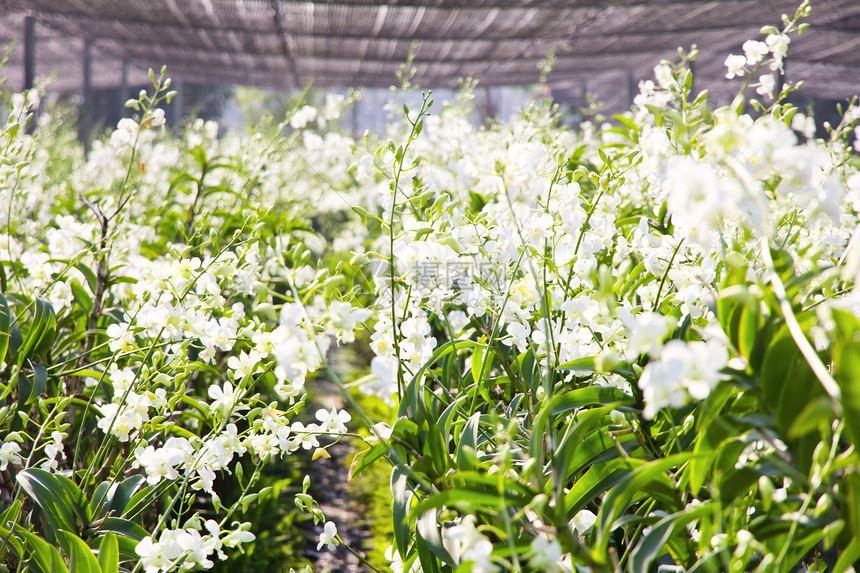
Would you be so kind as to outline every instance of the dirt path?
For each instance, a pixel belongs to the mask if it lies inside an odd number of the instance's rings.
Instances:
[[[327,519],[335,523],[340,537],[354,550],[363,556],[372,537],[366,515],[366,508],[352,498],[348,481],[348,468],[354,454],[353,448],[344,440],[327,449],[332,458],[320,458],[310,464],[307,475],[310,475],[313,493]],[[316,548],[318,538],[323,529],[323,524],[313,527],[313,543],[309,543],[303,554],[313,565],[315,573],[352,573],[373,571],[344,546],[338,546],[333,553],[324,547],[318,552]],[[345,401],[335,385],[325,380],[319,380],[314,383],[313,403],[327,409],[345,407]]]

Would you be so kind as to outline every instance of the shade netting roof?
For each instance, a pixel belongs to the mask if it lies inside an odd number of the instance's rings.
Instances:
[[[455,87],[459,78],[472,75],[484,86],[530,84],[539,80],[538,65],[550,49],[557,58],[547,82],[558,90],[586,90],[626,100],[639,79],[651,77],[653,66],[662,59],[677,59],[676,47],[697,44],[701,54],[695,65],[697,90],[706,87],[718,93],[738,89],[727,84],[723,62],[729,53],[739,53],[744,40],[758,38],[762,25],[779,25],[782,13],[793,14],[799,0],[314,0],[0,0],[0,42],[22,35],[24,14],[37,18],[37,73],[55,73],[54,89],[67,90],[80,88],[84,39],[92,41],[94,87],[119,86],[123,59],[128,63],[131,83],[145,81],[145,69],[167,65],[170,77],[193,82],[257,85],[276,88],[326,87],[391,86],[411,47],[414,51],[415,82],[426,87]],[[856,0],[815,0],[809,30],[791,43],[785,72],[788,80],[805,79],[808,94],[842,99],[860,92],[860,3]],[[20,88],[23,81],[23,50],[18,49],[2,73],[10,88]]]

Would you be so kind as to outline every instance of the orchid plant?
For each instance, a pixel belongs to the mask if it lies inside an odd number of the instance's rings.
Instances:
[[[470,123],[472,83],[437,113],[429,93],[381,136],[352,137],[333,128],[337,104],[300,104],[272,132],[224,135],[213,122],[193,122],[177,137],[161,132],[170,81],[153,73],[153,88],[127,103],[134,114],[85,156],[45,122],[28,134],[37,93],[12,96],[0,140],[3,229],[0,239],[0,559],[8,571],[137,572],[207,569],[255,539],[241,513],[267,493],[256,486],[264,463],[302,451],[317,459],[346,434],[363,442],[349,473],[358,476],[372,464],[390,464],[392,537],[385,564],[364,562],[370,569],[400,571],[644,571],[657,567],[696,571],[848,571],[860,557],[858,500],[860,273],[860,165],[852,142],[860,114],[852,101],[839,124],[817,139],[814,120],[785,101],[796,85],[776,85],[793,36],[803,31],[808,2],[726,60],[728,79],[738,78],[738,95],[730,105],[714,107],[706,92],[692,93],[691,50],[657,66],[628,113],[573,129],[562,126],[552,103],[536,101],[510,121],[479,128]],[[294,502],[319,525],[318,552],[342,545],[339,527],[310,495],[307,478]],[[351,407],[304,412],[315,372],[339,385]],[[367,345],[372,355],[360,373],[339,371],[329,361],[346,344]],[[373,419],[353,397],[360,391],[392,407],[392,419]],[[218,479],[236,478],[242,494],[227,504],[218,495]]]

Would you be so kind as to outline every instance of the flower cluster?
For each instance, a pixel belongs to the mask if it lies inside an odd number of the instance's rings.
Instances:
[[[3,171],[2,212],[6,214],[0,256],[3,267],[0,330],[6,343],[0,353],[0,380],[17,405],[16,414],[3,415],[0,457],[4,492],[23,487],[38,507],[40,490],[27,489],[31,479],[68,494],[93,540],[106,537],[105,519],[119,519],[130,536],[120,544],[136,543],[142,566],[149,572],[212,567],[211,556],[255,539],[246,524],[232,532],[222,532],[214,520],[178,527],[175,518],[187,518],[202,499],[210,516],[231,516],[255,501],[263,464],[301,451],[327,447],[346,433],[351,414],[337,408],[306,413],[306,382],[320,369],[330,345],[350,342],[371,312],[353,304],[356,292],[339,286],[346,280],[323,259],[331,253],[323,238],[298,220],[319,210],[310,192],[302,199],[287,188],[298,171],[305,173],[304,183],[319,176],[308,156],[323,155],[327,144],[312,132],[296,131],[287,142],[279,135],[223,135],[213,122],[194,122],[179,139],[163,131],[169,79],[153,77],[154,89],[126,103],[137,114],[121,120],[107,140],[96,140],[85,158],[71,134],[46,122],[31,135],[24,128],[38,102],[37,92],[13,97],[4,132]],[[61,518],[49,514],[46,525],[31,525],[32,532],[50,541],[75,532]],[[343,138],[342,169],[347,182],[351,142]],[[18,505],[19,524],[36,524]],[[334,117],[339,107],[334,101],[324,115]],[[354,244],[354,227],[340,238]],[[231,501],[228,507],[221,506],[225,487]],[[24,552],[37,551],[23,538]]]
[[[201,534],[200,528],[172,529],[164,529],[156,541],[151,537],[146,537],[136,546],[135,550],[146,573],[157,573],[169,571],[179,568],[183,570],[191,570],[199,568],[210,569],[214,564],[210,558],[214,553],[222,560],[227,558],[221,547],[234,547],[240,543],[253,542],[255,535],[246,530],[251,524],[242,524],[235,531],[227,531],[224,537],[219,524],[213,520],[208,520],[203,524],[207,534]]]

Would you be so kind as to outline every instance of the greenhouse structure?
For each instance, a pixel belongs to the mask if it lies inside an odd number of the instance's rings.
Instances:
[[[860,558],[860,2],[839,0],[0,0],[0,542],[0,573],[355,572],[431,573],[857,572]]]

